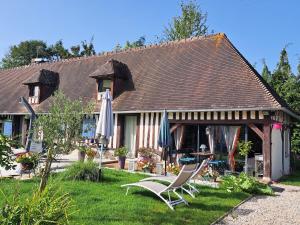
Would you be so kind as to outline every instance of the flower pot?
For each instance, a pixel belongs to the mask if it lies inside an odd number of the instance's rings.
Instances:
[[[146,173],[150,173],[151,172],[149,168],[146,168],[142,170],[144,171],[142,172]]]
[[[126,156],[119,156],[119,165],[120,169],[124,169],[125,166]]]
[[[78,153],[78,160],[80,161],[84,161],[86,154],[86,152],[80,151]]]
[[[24,171],[32,170],[34,168],[34,164],[32,163],[21,163],[21,170]]]

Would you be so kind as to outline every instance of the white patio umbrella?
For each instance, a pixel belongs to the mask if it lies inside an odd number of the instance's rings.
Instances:
[[[111,104],[112,99],[110,93],[111,92],[107,89],[105,93],[102,96],[102,100],[99,118],[96,129],[96,137],[100,137],[100,151],[99,172],[101,172],[102,156],[104,144],[108,144],[109,143],[109,139],[113,136],[113,121],[112,102]]]

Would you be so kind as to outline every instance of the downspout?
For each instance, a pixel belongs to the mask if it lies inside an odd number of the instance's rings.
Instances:
[[[24,97],[21,97],[19,103],[23,105],[26,108],[30,115],[30,121],[29,126],[27,139],[25,149],[27,151],[31,150],[30,149],[30,147],[33,135],[33,122],[36,118],[36,115],[34,111],[28,102]]]

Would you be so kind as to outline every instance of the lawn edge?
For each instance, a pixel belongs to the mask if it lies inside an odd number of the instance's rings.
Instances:
[[[239,203],[227,212],[220,217],[210,224],[210,225],[214,225],[222,220],[236,209],[241,205],[248,201],[256,195],[251,195],[249,196],[245,199]]]

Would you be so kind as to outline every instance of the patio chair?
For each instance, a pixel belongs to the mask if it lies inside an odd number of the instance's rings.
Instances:
[[[199,167],[195,170],[190,178],[185,184],[187,187],[187,188],[182,185],[181,188],[183,190],[187,193],[192,197],[195,198],[194,192],[195,193],[199,193],[200,191],[194,186],[195,180],[200,171],[201,171],[208,165],[209,159],[204,159],[206,160],[203,160]],[[155,176],[146,178],[141,180],[142,181],[160,181],[170,183],[174,182],[174,181],[177,177],[173,175],[174,176]],[[191,181],[193,180],[194,182]]]
[[[160,198],[167,204],[170,209],[174,210],[173,206],[177,205],[181,203],[188,205],[188,202],[179,194],[176,191],[182,187],[190,178],[193,174],[196,168],[195,164],[190,164],[192,165],[184,165],[180,172],[174,181],[170,183],[171,184],[167,186],[163,184],[151,181],[142,181],[134,183],[122,185],[121,187],[127,187],[126,195],[127,195],[130,188],[133,187],[140,187],[148,190],[155,194]],[[171,199],[170,193],[171,191],[179,198],[175,200]],[[168,199],[162,196],[163,192],[168,194]]]

